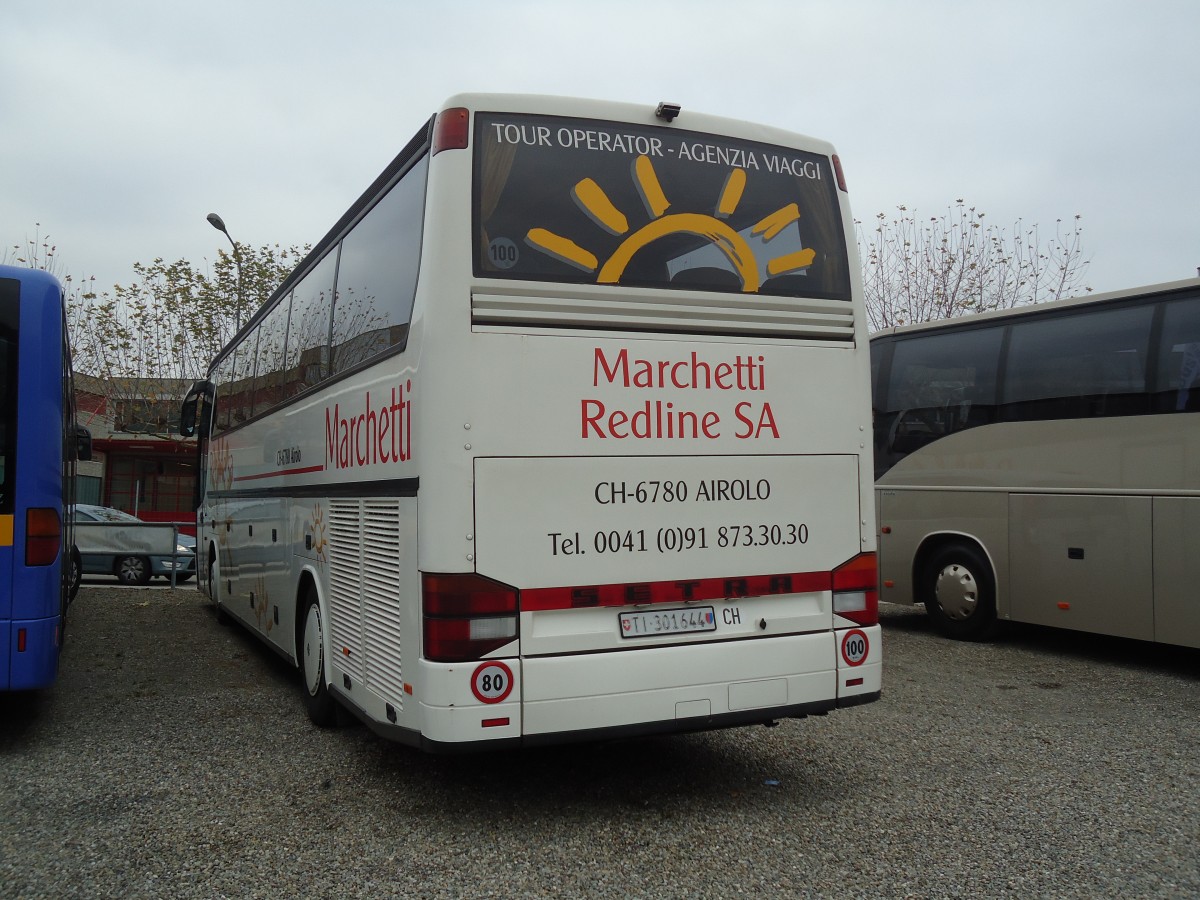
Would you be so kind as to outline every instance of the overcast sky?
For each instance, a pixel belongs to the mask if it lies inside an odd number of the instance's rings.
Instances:
[[[446,98],[461,91],[550,93],[656,104],[665,99],[690,109],[770,124],[832,141],[843,158],[855,217],[867,221],[902,204],[926,217],[940,215],[960,197],[1009,230],[1018,217],[1047,236],[1080,214],[1089,287],[1102,291],[1191,277],[1200,265],[1200,3],[1195,0],[1039,0],[981,3],[964,0],[737,0],[490,0],[338,0],[145,0],[13,0],[0,15],[0,247],[22,246],[39,228],[57,245],[61,274],[95,278],[99,290],[133,280],[132,263],[183,258],[203,267],[227,242],[204,221],[215,210],[238,241],[256,246],[316,242]]]

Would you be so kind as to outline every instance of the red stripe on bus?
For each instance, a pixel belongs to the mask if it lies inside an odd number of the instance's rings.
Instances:
[[[306,474],[323,471],[327,468],[323,464],[314,466],[282,470],[271,472],[235,477],[233,481],[248,481],[290,475]]]
[[[529,589],[520,590],[520,611],[536,611],[577,608],[706,601],[827,591],[832,589],[832,572],[815,572],[676,580],[655,582]]]

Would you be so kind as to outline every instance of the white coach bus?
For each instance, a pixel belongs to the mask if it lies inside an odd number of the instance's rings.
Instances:
[[[779,130],[678,109],[533,96],[463,95],[447,101],[217,358],[184,404],[183,428],[199,431],[203,475],[198,534],[200,582],[223,618],[235,618],[300,668],[313,721],[329,725],[339,703],[385,736],[431,750],[479,749],[768,723],[876,700],[881,682],[870,446],[869,350],[852,226],[840,165],[829,144]]]
[[[942,632],[960,639],[986,639],[1003,619],[1200,648],[1200,603],[1191,566],[1200,543],[1200,311],[1200,278],[894,329],[871,339],[875,379],[875,430],[882,600],[924,604]]]

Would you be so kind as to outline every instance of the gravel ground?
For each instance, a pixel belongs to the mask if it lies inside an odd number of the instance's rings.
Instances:
[[[382,741],[360,726],[325,732],[308,725],[293,671],[242,631],[221,627],[194,589],[131,589],[85,585],[73,610],[60,684],[39,696],[0,699],[0,897],[772,897],[1200,897],[1200,652],[1018,628],[988,646],[954,644],[932,636],[922,612],[886,606],[884,701],[818,718],[759,728],[613,744],[458,758],[431,757]]]

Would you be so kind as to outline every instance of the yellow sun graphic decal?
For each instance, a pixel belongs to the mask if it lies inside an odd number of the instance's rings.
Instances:
[[[323,508],[318,504],[313,507],[313,511],[308,521],[307,530],[312,536],[312,549],[319,563],[323,564],[327,562],[326,549],[328,544]]]
[[[589,177],[579,181],[572,190],[573,199],[599,227],[616,236],[625,236],[611,256],[602,263],[595,254],[569,239],[543,228],[531,228],[526,235],[527,242],[548,255],[586,271],[597,273],[597,283],[617,284],[638,251],[667,235],[685,233],[706,239],[727,258],[741,282],[743,292],[756,293],[760,286],[759,268],[752,248],[745,238],[725,221],[736,211],[746,186],[746,171],[740,168],[731,169],[712,213],[690,212],[667,213],[670,205],[649,157],[643,155],[636,158],[633,171],[635,185],[651,218],[649,223],[631,232],[628,217],[614,205],[600,185]],[[751,227],[750,235],[768,241],[799,220],[801,214],[797,204],[793,203],[779,208]],[[816,255],[813,249],[802,249],[768,260],[765,271],[771,276],[802,270],[813,264]]]

